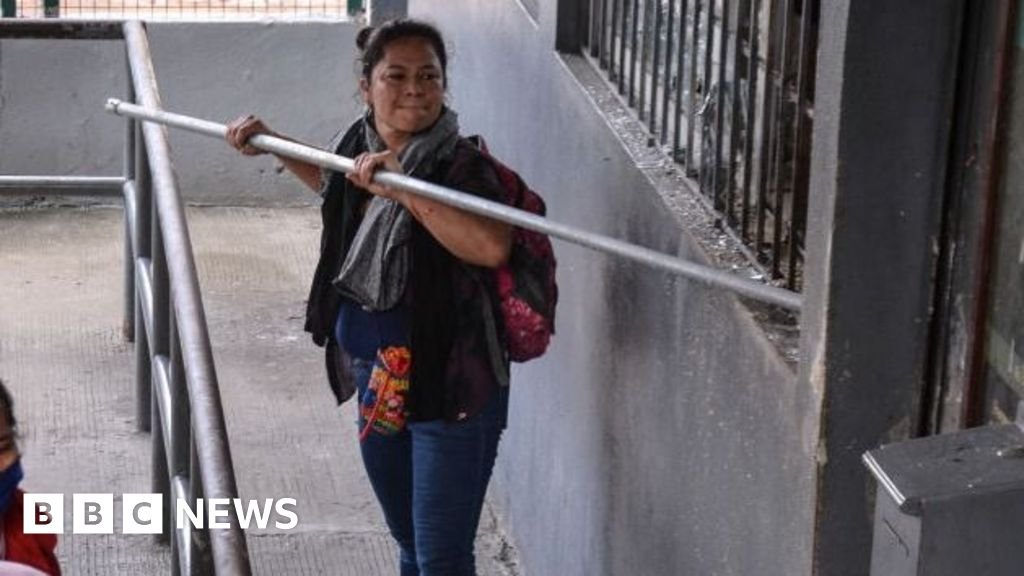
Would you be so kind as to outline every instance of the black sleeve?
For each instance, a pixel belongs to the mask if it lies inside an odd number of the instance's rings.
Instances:
[[[487,157],[468,141],[463,140],[458,145],[453,162],[444,183],[447,187],[485,199],[497,202],[504,202],[504,191],[498,175],[493,164]]]

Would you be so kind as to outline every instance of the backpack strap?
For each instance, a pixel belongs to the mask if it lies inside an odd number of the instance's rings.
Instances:
[[[502,349],[498,336],[498,330],[490,295],[485,290],[480,291],[483,296],[480,300],[482,304],[485,327],[485,335],[489,355],[494,373],[501,387],[508,387],[510,382],[510,376],[508,370],[504,370],[508,365],[506,355]]]

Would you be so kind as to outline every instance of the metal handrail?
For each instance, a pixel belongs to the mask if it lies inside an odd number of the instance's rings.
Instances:
[[[134,171],[139,183],[135,204],[137,292],[139,296],[136,337],[147,340],[152,362],[148,368],[139,363],[140,416],[144,409],[145,380],[152,379],[153,407],[154,476],[155,489],[165,494],[165,533],[173,532],[173,562],[183,574],[214,571],[219,574],[244,575],[252,573],[245,538],[235,513],[228,515],[228,530],[194,530],[187,524],[170,531],[171,503],[181,499],[195,504],[199,498],[237,498],[237,488],[210,341],[185,212],[171,161],[166,129],[147,122],[137,129],[143,137],[136,142]],[[146,108],[159,110],[161,104],[145,29],[137,20],[123,25],[132,84],[137,100]],[[143,236],[152,228],[151,245],[147,246]]]
[[[725,288],[743,296],[796,311],[801,309],[802,297],[799,293],[756,282],[729,272],[666,254],[617,239],[586,231],[498,203],[489,201],[455,190],[396,173],[382,170],[375,175],[374,181],[398,188],[478,214],[565,240],[580,245],[664,270],[717,287]],[[116,114],[174,127],[213,137],[224,138],[227,129],[224,125],[188,116],[167,112],[153,107],[132,105],[116,99],[108,99],[106,109]],[[248,141],[256,148],[338,171],[351,172],[355,166],[353,160],[312,147],[268,135],[256,135]]]
[[[221,574],[245,576],[251,574],[247,545],[233,507],[228,512],[228,530],[191,530],[191,526],[171,530],[172,502],[182,498],[195,507],[198,498],[237,498],[237,491],[211,348],[183,205],[176,182],[165,129],[130,120],[126,124],[123,176],[0,176],[0,195],[57,191],[63,195],[122,195],[124,203],[125,306],[124,336],[135,341],[137,424],[142,431],[152,430],[154,491],[164,494],[163,532],[157,539],[165,540],[172,534],[172,571],[177,574]],[[128,97],[154,109],[161,106],[144,27],[139,22],[26,20],[0,20],[0,39],[62,39],[125,40],[128,58]]]
[[[123,177],[68,176],[19,176],[1,175],[0,180],[0,188],[31,189],[37,188],[42,189],[55,189],[84,190],[94,193],[98,191],[110,193],[120,193],[126,181]]]

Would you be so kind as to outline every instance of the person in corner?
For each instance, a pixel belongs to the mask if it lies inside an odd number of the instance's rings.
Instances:
[[[359,32],[359,88],[366,110],[332,141],[331,151],[355,159],[355,169],[348,176],[283,156],[278,159],[308,187],[322,196],[321,252],[307,304],[306,327],[316,343],[326,347],[329,382],[340,404],[358,392],[361,457],[390,531],[398,546],[402,576],[475,575],[474,542],[486,491],[509,408],[508,362],[496,360],[487,348],[497,290],[491,270],[508,262],[513,229],[508,225],[371,181],[380,168],[402,173],[494,201],[502,201],[503,189],[494,165],[467,139],[460,136],[457,115],[445,102],[448,77],[446,44],[436,27],[418,20],[399,19]],[[260,118],[248,115],[229,123],[226,141],[247,156],[263,153],[248,141],[256,134],[284,137],[270,130]]]
[[[23,528],[23,491],[18,488],[23,476],[17,438],[17,423],[14,415],[13,400],[4,383],[0,380],[0,529],[2,533],[0,540],[0,574],[43,574],[59,576],[61,572],[55,553],[57,538],[54,534],[25,534]]]

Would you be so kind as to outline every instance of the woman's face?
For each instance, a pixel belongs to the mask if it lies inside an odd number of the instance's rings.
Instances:
[[[392,150],[396,152],[414,134],[432,126],[439,117],[444,103],[445,80],[440,61],[430,42],[422,37],[406,37],[391,42],[385,47],[383,57],[373,68],[369,82],[365,77],[359,82],[365,103],[373,110],[376,130]]]

